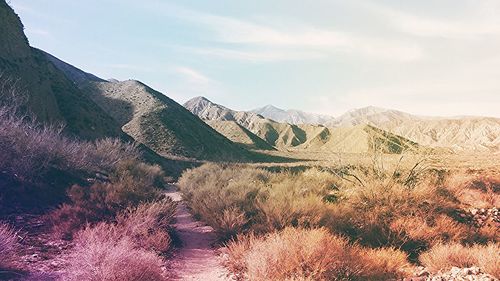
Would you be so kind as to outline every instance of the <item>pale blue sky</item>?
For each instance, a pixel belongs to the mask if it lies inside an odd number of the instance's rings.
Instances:
[[[11,4],[23,20],[30,43],[84,70],[105,78],[140,80],[181,103],[195,96],[203,95],[214,101],[235,109],[245,110],[269,104],[313,112],[338,115],[349,109],[371,105],[428,115],[486,115],[500,117],[500,0],[389,1],[283,0],[224,1],[104,0],[69,1],[65,0],[10,0]]]

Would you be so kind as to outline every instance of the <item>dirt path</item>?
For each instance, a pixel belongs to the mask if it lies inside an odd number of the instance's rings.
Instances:
[[[182,242],[182,246],[174,256],[169,264],[169,270],[173,275],[172,280],[201,280],[205,281],[232,280],[226,276],[228,272],[224,268],[220,263],[220,259],[212,246],[216,239],[215,233],[212,228],[194,219],[183,201],[180,193],[173,189],[166,194],[175,201],[179,202],[175,215],[176,221],[174,225],[177,231],[179,238]]]

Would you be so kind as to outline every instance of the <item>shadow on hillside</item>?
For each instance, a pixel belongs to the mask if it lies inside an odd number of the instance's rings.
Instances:
[[[121,127],[131,121],[134,115],[134,107],[132,103],[124,100],[106,97],[103,93],[103,90],[99,88],[99,85],[103,85],[107,84],[112,85],[112,82],[85,82],[79,84],[79,88],[85,93],[91,95],[91,99],[100,107],[104,109],[119,125]]]

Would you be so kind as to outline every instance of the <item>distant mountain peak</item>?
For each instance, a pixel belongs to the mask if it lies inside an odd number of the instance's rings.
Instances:
[[[252,112],[256,113],[263,116],[263,117],[271,119],[278,122],[282,122],[296,125],[297,124],[323,124],[332,120],[334,118],[331,116],[306,112],[302,111],[293,109],[289,110],[285,110],[277,107],[273,105],[266,105],[266,106],[252,110]]]
[[[199,96],[195,97],[189,100],[192,101],[203,101],[212,103],[209,99],[203,96]]]
[[[374,106],[364,106],[366,107],[354,108],[352,109],[347,111],[344,115],[347,114],[351,114],[355,113],[365,115],[382,113],[384,112],[391,111],[390,109]]]

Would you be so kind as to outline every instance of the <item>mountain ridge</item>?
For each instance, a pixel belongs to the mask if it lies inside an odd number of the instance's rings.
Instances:
[[[369,125],[400,136],[413,142],[425,146],[440,149],[451,149],[456,152],[467,151],[500,151],[500,118],[490,117],[466,116],[440,117],[415,115],[398,110],[369,106],[350,110],[345,113],[318,126],[323,126],[327,128],[337,128],[354,127],[360,125]],[[280,123],[269,117],[265,110],[255,111],[237,111],[239,115],[259,112],[259,122],[253,122],[242,125],[277,148],[282,147],[297,147],[304,143],[293,131],[304,130],[310,130],[314,124],[304,124]],[[277,131],[281,131],[281,137],[284,141],[279,145],[273,143],[272,138],[266,137],[270,134],[280,135]],[[278,109],[283,113],[289,112],[268,104],[260,109]],[[259,128],[255,124],[265,122],[261,120],[266,120],[268,129]],[[215,119],[207,113],[211,111],[205,107],[206,112],[202,116],[206,119]],[[217,109],[231,110],[223,106],[218,105]]]
[[[209,126],[176,102],[165,95],[136,80],[119,81],[115,80],[105,80],[86,72],[47,53],[44,53],[50,61],[72,81],[74,85],[84,93],[103,110],[109,114],[119,125],[124,132],[131,136],[138,142],[143,144],[162,156],[172,159],[197,159],[235,161],[249,160],[250,155],[245,149],[238,146]]]
[[[414,151],[420,149],[419,145],[401,137],[368,125],[356,126],[348,130],[337,128],[328,128],[322,125],[281,123],[252,112],[245,112],[232,110],[224,106],[214,103],[203,97],[196,97],[186,102],[184,106],[203,120],[227,136],[231,135],[233,139],[241,139],[245,137],[239,130],[230,130],[225,122],[235,122],[279,150],[294,150],[299,149],[354,153],[364,153],[372,151],[379,145],[380,151],[388,153],[400,153],[404,150],[410,150]],[[242,116],[246,118],[238,118]]]

